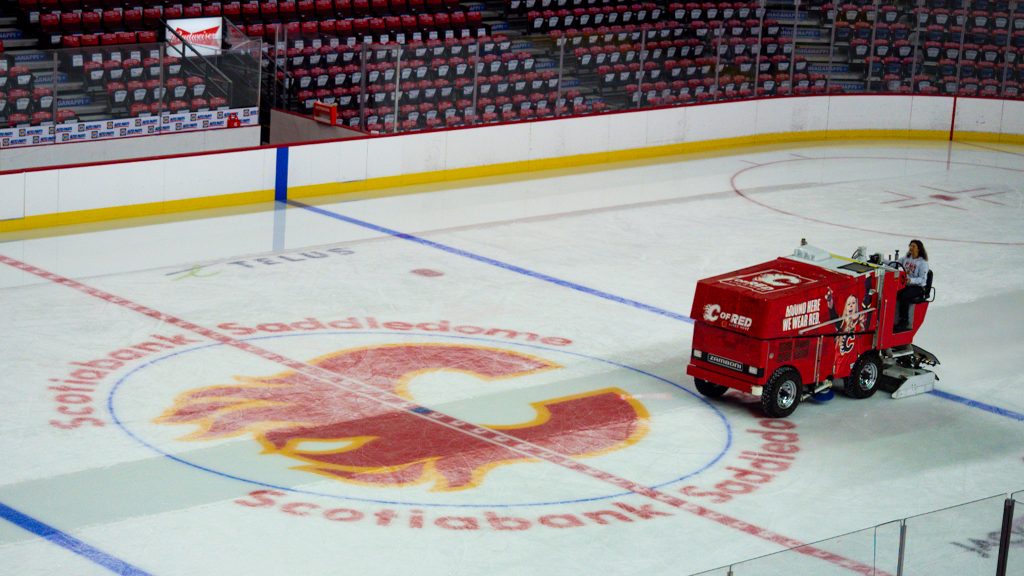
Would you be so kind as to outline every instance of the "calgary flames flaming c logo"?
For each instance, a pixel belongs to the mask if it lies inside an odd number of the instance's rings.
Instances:
[[[430,421],[412,413],[387,406],[330,383],[294,371],[263,378],[236,377],[237,383],[196,389],[180,394],[173,406],[157,419],[157,423],[199,426],[185,440],[211,440],[251,434],[269,453],[290,457],[304,464],[296,468],[342,481],[378,486],[404,486],[429,483],[434,491],[462,490],[480,484],[488,471],[500,465],[531,461],[520,453]],[[524,376],[561,367],[555,363],[519,352],[464,345],[432,344],[400,344],[345,350],[312,360],[310,364],[413,401],[407,388],[414,376],[435,371],[458,371],[489,381]],[[637,400],[618,388],[607,388],[586,393],[532,403],[536,416],[528,422],[511,425],[487,426],[523,441],[574,457],[586,457],[622,448],[638,441],[647,431],[647,411]]]

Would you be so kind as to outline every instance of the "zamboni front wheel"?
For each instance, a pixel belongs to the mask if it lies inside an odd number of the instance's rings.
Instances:
[[[728,389],[728,387],[712,383],[702,379],[695,378],[694,381],[697,390],[703,395],[710,398],[722,397]]]
[[[877,354],[873,351],[869,351],[859,357],[852,369],[850,376],[845,380],[844,388],[845,393],[852,398],[863,399],[872,396],[876,391],[882,369],[882,364]]]
[[[775,371],[763,388],[761,400],[762,408],[766,415],[777,418],[787,417],[795,410],[800,401],[801,391],[802,386],[799,374],[795,369],[788,367],[782,367]]]

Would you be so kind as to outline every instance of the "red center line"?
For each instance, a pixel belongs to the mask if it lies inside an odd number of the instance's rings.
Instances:
[[[797,540],[657,490],[605,471],[586,465],[555,451],[526,442],[493,429],[484,427],[438,412],[354,379],[285,356],[176,317],[158,311],[130,300],[0,254],[1,263],[150,317],[279,364],[311,378],[339,387],[392,408],[409,412],[423,419],[513,451],[569,469],[636,494],[784,547],[805,555],[823,560],[866,576],[892,576],[869,565],[806,544]]]

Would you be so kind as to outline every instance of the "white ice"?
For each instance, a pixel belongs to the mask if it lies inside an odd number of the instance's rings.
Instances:
[[[80,283],[78,289],[0,263],[0,318],[5,329],[0,354],[0,574],[103,574],[120,569],[163,576],[202,574],[691,574],[782,550],[785,542],[812,542],[995,495],[969,508],[908,520],[907,575],[992,574],[1003,495],[1024,489],[1024,377],[1020,358],[1024,323],[1024,146],[893,142],[775,146],[420,187],[389,196],[310,200],[317,210],[279,206],[160,222],[153,219],[0,238],[0,254]],[[754,399],[731,392],[715,402],[699,397],[685,372],[693,326],[685,321],[698,279],[788,254],[803,239],[843,254],[862,246],[887,255],[919,237],[928,249],[938,295],[915,342],[940,358],[938,394],[805,403],[782,424],[764,419]],[[550,444],[615,480],[605,480],[543,460],[504,462],[456,432],[436,437],[434,424],[415,415],[380,428],[402,434],[388,450],[365,450],[365,466],[395,470],[404,449],[443,468],[473,472],[473,482],[453,490],[440,472],[399,487],[312,471],[321,455],[359,453],[362,432],[387,409],[350,391],[394,376],[394,396],[456,418],[512,434],[567,417],[580,421]],[[894,574],[898,524],[820,545],[836,557],[827,561],[792,552],[734,568],[734,574],[850,574],[845,558]],[[159,420],[176,406],[203,411],[239,384],[280,390],[257,400],[265,413],[242,428],[200,439],[203,423]],[[611,391],[637,427],[621,438],[584,414],[550,414],[547,408],[575,398],[583,408],[601,391]],[[297,380],[285,357],[308,367],[362,349],[393,360],[355,363],[338,381]],[[765,452],[774,425],[795,449],[784,468],[767,475],[750,474],[749,452]],[[547,369],[488,379],[481,371],[509,369],[486,359],[496,354],[543,361]],[[275,453],[266,435],[303,421],[326,425],[332,434],[297,436]],[[680,509],[615,486],[620,478],[703,507]],[[471,351],[444,370],[417,370],[438,347]],[[189,330],[182,321],[258,347],[242,350]],[[1016,535],[1009,574],[1024,573],[1024,541]],[[33,521],[54,529],[49,541],[30,531]],[[121,365],[86,365],[121,351]],[[182,405],[199,389],[218,392]]]

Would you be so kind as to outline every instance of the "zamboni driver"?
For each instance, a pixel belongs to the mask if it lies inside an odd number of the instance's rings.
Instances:
[[[910,305],[913,300],[924,295],[924,289],[926,284],[929,267],[927,253],[923,244],[920,240],[914,239],[909,242],[907,254],[897,261],[908,274],[908,284],[897,293],[898,297],[896,331],[910,330],[908,315]]]

